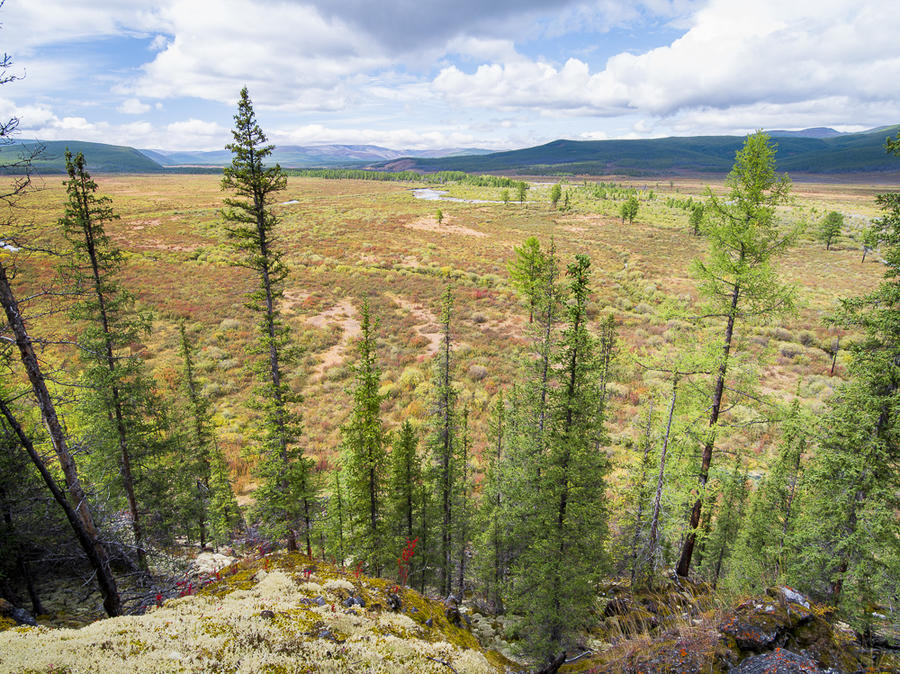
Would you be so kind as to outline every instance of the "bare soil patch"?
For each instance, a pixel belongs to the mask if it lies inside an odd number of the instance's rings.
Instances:
[[[335,323],[341,326],[342,332],[339,342],[330,348],[321,356],[322,360],[312,372],[311,381],[319,380],[329,368],[339,365],[344,361],[346,348],[353,340],[361,334],[361,325],[356,316],[356,310],[349,300],[345,300],[315,316],[308,318],[307,322],[315,327],[323,329]]]
[[[428,231],[440,233],[466,235],[466,236],[485,237],[486,233],[461,225],[452,224],[446,217],[440,225],[434,217],[424,217],[405,224],[406,227],[422,231]]]

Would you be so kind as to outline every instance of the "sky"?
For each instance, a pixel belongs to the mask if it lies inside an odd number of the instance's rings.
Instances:
[[[498,150],[532,146],[560,138],[591,139],[743,134],[759,129],[797,129],[821,126],[854,132],[900,122],[900,11],[895,0],[288,0],[6,0],[0,8],[0,49],[13,61],[4,74],[18,78],[0,86],[0,119],[19,117],[19,139],[96,141],[150,149],[219,150],[228,142],[239,91],[247,85],[261,127],[276,145],[373,144],[395,149],[482,148]]]

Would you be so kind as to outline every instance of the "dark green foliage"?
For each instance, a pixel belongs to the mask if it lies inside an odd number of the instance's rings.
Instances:
[[[137,312],[134,296],[119,284],[116,278],[122,267],[122,254],[111,243],[103,227],[116,218],[108,198],[95,196],[97,185],[86,171],[84,156],[66,153],[66,162],[69,179],[65,182],[68,200],[60,225],[72,249],[60,269],[65,283],[77,291],[77,299],[70,308],[70,317],[79,324],[78,346],[85,365],[81,379],[88,392],[79,400],[86,440],[97,450],[91,454],[91,469],[101,483],[124,497],[130,516],[139,566],[147,569],[142,513],[156,512],[157,533],[170,531],[172,495],[169,490],[176,488],[165,476],[165,455],[174,449],[161,403],[152,393],[152,387],[143,370],[143,363],[131,350],[149,331],[149,318]],[[107,476],[118,474],[114,486]]]
[[[432,491],[439,520],[434,526],[440,534],[439,555],[437,566],[439,577],[439,590],[445,596],[450,593],[453,567],[453,545],[455,533],[454,504],[457,499],[459,468],[457,453],[457,419],[456,404],[458,394],[451,381],[451,361],[452,345],[451,322],[453,299],[451,289],[448,285],[443,294],[440,320],[442,339],[435,361],[433,397],[430,418],[431,431],[427,442],[432,461],[431,476]]]
[[[811,444],[811,435],[815,425],[813,417],[800,407],[799,401],[795,399],[781,428],[781,438],[775,459],[752,496],[748,513],[736,545],[728,581],[729,585],[741,591],[763,591],[766,587],[784,581],[783,574],[787,555],[785,545],[793,534],[797,512],[796,503],[804,467],[802,461]]]
[[[209,401],[200,392],[195,370],[196,347],[192,344],[187,334],[184,321],[179,324],[180,346],[183,366],[182,375],[182,386],[187,405],[187,427],[181,469],[188,482],[187,493],[179,494],[189,502],[187,509],[195,518],[198,526],[201,549],[209,540],[219,543],[227,542],[240,523],[240,514],[228,476],[224,459],[216,444],[212,425]]]
[[[422,460],[418,452],[418,434],[408,420],[403,422],[394,439],[393,448],[389,458],[389,486],[387,492],[387,508],[393,544],[391,552],[398,556],[408,541],[419,539],[420,543],[425,540],[424,531],[425,516],[423,501],[426,486],[423,479]],[[408,574],[410,582],[422,576],[420,559],[424,556],[422,543],[418,557],[414,557]]]
[[[386,434],[380,416],[382,396],[378,393],[381,382],[375,347],[375,329],[366,300],[362,308],[361,332],[356,361],[353,367],[355,378],[351,392],[352,406],[349,419],[342,428],[343,444],[342,464],[345,477],[346,502],[351,530],[351,545],[356,558],[363,561],[370,573],[378,574],[388,558],[387,539],[385,528],[385,502],[384,489],[387,469]]]
[[[475,557],[484,594],[497,610],[502,607],[503,590],[508,569],[509,532],[505,524],[508,520],[505,511],[508,507],[508,478],[503,471],[506,459],[505,450],[507,418],[507,410],[501,390],[495,405],[490,432],[491,443],[487,450],[487,466],[482,484],[480,505],[475,521],[480,534],[476,536]]]
[[[604,440],[604,415],[596,341],[589,333],[587,322],[589,259],[579,254],[566,272],[570,280],[565,325],[553,356],[555,385],[550,390],[548,424],[545,449],[531,456],[540,479],[524,485],[526,492],[515,495],[526,503],[525,512],[530,522],[526,529],[527,542],[515,564],[515,575],[508,605],[521,615],[528,651],[540,659],[548,659],[570,645],[575,635],[587,625],[596,590],[595,585],[604,569],[607,513],[605,493],[606,455],[602,448]]]
[[[296,362],[296,349],[292,347],[278,308],[287,272],[282,253],[276,246],[275,229],[278,220],[271,208],[274,195],[286,187],[286,178],[278,165],[268,167],[263,163],[273,150],[257,123],[248,93],[245,87],[241,92],[233,132],[234,142],[226,146],[233,154],[232,164],[224,169],[221,189],[230,191],[237,196],[225,198],[226,209],[222,211],[226,234],[237,256],[233,264],[250,268],[257,276],[258,286],[247,294],[247,305],[258,317],[256,342],[252,352],[260,357],[254,366],[258,381],[251,405],[259,414],[259,421],[254,433],[254,450],[258,454],[257,473],[261,483],[256,492],[256,512],[267,535],[287,539],[289,550],[297,550],[296,531],[300,527],[305,532],[307,554],[311,554],[310,532],[314,492],[311,464],[299,447],[300,421],[296,406],[301,397],[286,382],[287,368]]]
[[[871,618],[863,609],[867,602],[892,602],[900,597],[900,540],[897,536],[900,499],[900,345],[900,193],[877,195],[884,215],[873,223],[884,246],[886,269],[882,283],[870,295],[843,301],[836,320],[843,326],[861,331],[863,336],[851,345],[851,381],[842,386],[832,401],[819,446],[805,474],[801,494],[802,514],[793,537],[796,564],[792,572],[808,587],[836,602],[863,627]],[[900,154],[899,141],[888,141],[888,150]]]

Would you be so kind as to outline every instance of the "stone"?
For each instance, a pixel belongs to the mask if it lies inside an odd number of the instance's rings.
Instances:
[[[812,659],[805,655],[780,648],[776,648],[772,651],[752,656],[744,660],[737,666],[730,669],[730,674],[814,674],[824,672]]]
[[[17,607],[1,597],[0,600],[0,616],[6,617],[10,618],[20,625],[38,626],[35,620],[27,610]]]
[[[429,617],[425,622],[426,627],[430,627],[429,628],[433,626],[433,618],[431,618]]]
[[[720,626],[720,632],[727,637],[733,639],[739,649],[746,651],[761,652],[772,647],[785,630],[787,619],[786,611],[780,607],[751,600],[740,604],[732,616],[726,618]]]
[[[261,618],[269,620],[274,619],[275,615],[273,611],[269,610],[264,610],[260,612],[260,616]]]
[[[462,616],[458,608],[454,606],[448,606],[445,610],[445,614],[448,621],[453,625],[458,627],[461,626]]]

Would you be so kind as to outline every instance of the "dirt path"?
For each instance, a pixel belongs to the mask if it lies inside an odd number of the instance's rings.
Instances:
[[[413,327],[418,335],[428,340],[423,358],[433,356],[439,349],[442,337],[437,319],[429,310],[413,303],[403,298],[393,294],[386,294],[390,299],[401,308],[409,313],[421,322]]]
[[[352,341],[361,334],[361,326],[359,321],[356,317],[356,309],[349,300],[345,300],[340,303],[315,316],[308,318],[307,322],[317,328],[325,329],[331,324],[339,324],[342,329],[342,334],[338,343],[331,347],[321,356],[322,360],[311,373],[310,382],[319,380],[327,370],[342,363],[345,358],[345,351]]]

